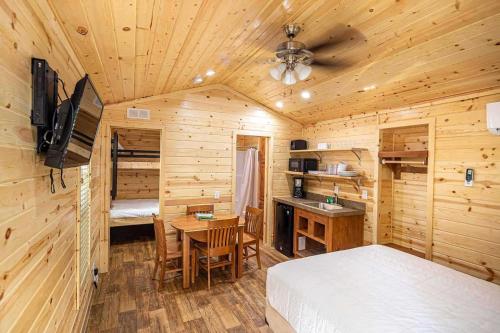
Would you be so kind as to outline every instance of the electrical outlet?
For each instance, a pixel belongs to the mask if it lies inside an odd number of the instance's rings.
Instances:
[[[216,199],[220,199],[221,193],[220,195],[220,191],[215,191],[214,194],[214,198]]]
[[[362,190],[362,194],[361,195],[362,199],[367,200],[368,198],[368,191],[366,190]]]
[[[334,193],[338,195],[340,191],[340,186],[336,185],[334,187]]]

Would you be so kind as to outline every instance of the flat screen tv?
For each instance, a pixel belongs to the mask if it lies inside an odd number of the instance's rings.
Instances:
[[[103,109],[103,104],[87,74],[76,85],[71,98],[62,102],[57,111],[57,121],[53,132],[53,139],[46,154],[45,165],[47,166],[61,169],[75,167],[88,164],[90,160],[95,138],[99,125]]]

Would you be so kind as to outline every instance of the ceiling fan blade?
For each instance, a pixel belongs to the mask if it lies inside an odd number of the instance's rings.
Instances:
[[[311,46],[307,48],[314,53],[330,53],[335,48],[351,46],[358,43],[362,42],[366,42],[365,36],[360,32],[356,29],[349,26],[342,25],[338,24],[330,31],[323,34],[318,38],[318,42],[314,43],[306,44]]]
[[[336,59],[327,60],[319,59],[315,59],[311,65],[311,66],[321,68],[342,69],[348,68],[352,66],[353,64],[352,62],[344,60]]]

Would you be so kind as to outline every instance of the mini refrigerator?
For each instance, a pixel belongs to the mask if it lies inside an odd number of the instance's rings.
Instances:
[[[280,252],[289,257],[293,257],[293,237],[294,215],[294,207],[292,206],[280,203],[277,203],[276,208],[276,220],[275,243],[275,248]]]

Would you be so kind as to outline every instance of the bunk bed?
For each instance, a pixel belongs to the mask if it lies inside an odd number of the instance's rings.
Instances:
[[[158,198],[130,198],[124,199],[118,198],[118,176],[119,170],[160,170],[160,150],[148,150],[124,149],[119,143],[119,136],[116,130],[113,134],[111,155],[112,159],[111,203],[110,212],[110,227],[146,224],[153,223],[151,216],[154,214],[159,215],[159,202]]]

